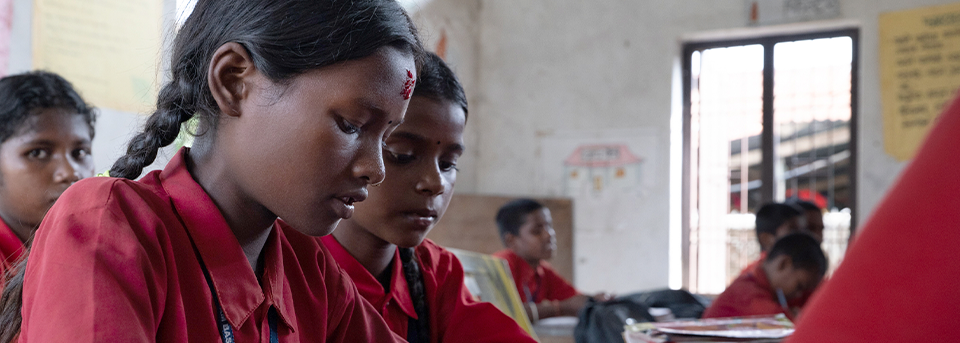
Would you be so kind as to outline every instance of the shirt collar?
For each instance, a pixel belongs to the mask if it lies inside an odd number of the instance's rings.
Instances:
[[[768,277],[763,268],[764,261],[760,259],[760,263],[755,266],[751,272],[756,280],[758,285],[764,289],[770,289],[770,283]]]
[[[17,261],[23,253],[24,245],[10,227],[2,220],[0,220],[0,263],[11,265]]]
[[[384,302],[390,298],[406,315],[414,319],[418,319],[410,293],[409,288],[404,275],[398,251],[395,251],[391,264],[387,268],[392,268],[391,283],[391,289],[389,294],[385,294],[385,290],[378,280],[331,235],[320,238],[338,264],[350,277],[354,282],[361,296],[380,309],[384,309]],[[421,268],[421,276],[423,272]]]
[[[509,260],[511,267],[516,266],[517,270],[515,271],[520,278],[520,280],[515,280],[515,282],[531,282],[537,277],[543,275],[543,267],[544,261],[540,261],[536,269],[532,268],[527,261],[508,248],[505,253]]]
[[[275,305],[280,316],[291,330],[295,329],[289,319],[289,310],[282,300],[283,261],[280,251],[280,228],[275,224],[265,245],[263,254],[264,262],[263,289],[260,285],[239,243],[217,207],[188,171],[185,160],[190,148],[181,148],[164,169],[159,176],[162,187],[169,196],[211,277],[218,299],[227,319],[234,328],[240,327],[268,297],[271,303]]]

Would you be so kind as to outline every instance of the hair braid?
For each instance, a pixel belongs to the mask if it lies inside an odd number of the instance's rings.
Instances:
[[[398,247],[403,269],[404,276],[407,282],[410,293],[418,318],[416,322],[419,333],[418,337],[411,338],[405,337],[412,343],[418,342],[423,343],[430,342],[430,337],[429,314],[422,274],[419,265],[418,260],[415,255],[415,248],[400,248]]]
[[[13,342],[19,335],[22,322],[22,318],[21,314],[23,289],[27,260],[31,238],[26,244],[25,250],[21,258],[8,269],[2,276],[2,284],[3,290],[0,296],[0,343],[4,343]]]
[[[189,83],[181,80],[180,82],[172,82],[163,87],[158,97],[157,110],[148,118],[143,131],[135,136],[128,145],[126,154],[118,159],[111,168],[110,175],[112,176],[130,179],[135,179],[141,174],[144,168],[154,162],[160,148],[171,144],[179,136],[181,124],[193,117],[196,107],[194,93]]]

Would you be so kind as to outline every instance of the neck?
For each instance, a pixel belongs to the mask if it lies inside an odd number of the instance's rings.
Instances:
[[[358,225],[352,220],[343,220],[332,234],[342,246],[369,272],[375,277],[381,275],[387,268],[393,260],[397,246],[386,241],[374,235],[367,230]]]
[[[193,177],[200,185],[219,209],[229,227],[237,239],[243,251],[255,274],[259,276],[258,264],[261,253],[277,216],[248,196],[239,185],[233,182],[232,168],[223,160],[223,154],[216,154],[210,144],[206,144],[199,136],[194,145],[186,156],[187,167]]]
[[[5,215],[0,215],[5,223],[18,238],[24,244],[32,235],[38,225],[35,224],[23,223],[19,221],[15,221],[7,220]]]
[[[540,261],[539,259],[529,260],[531,259],[524,259],[535,271],[538,266],[539,268]]]

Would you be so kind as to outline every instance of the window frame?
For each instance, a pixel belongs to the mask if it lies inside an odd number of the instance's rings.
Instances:
[[[850,37],[852,42],[851,80],[850,159],[851,214],[850,237],[855,235],[857,224],[858,202],[858,126],[859,108],[858,104],[859,84],[859,72],[860,28],[845,28],[804,33],[788,34],[778,34],[759,37],[684,43],[682,49],[682,81],[683,93],[682,122],[683,146],[682,150],[681,205],[681,242],[682,284],[685,289],[691,289],[691,266],[696,260],[691,254],[691,224],[690,220],[691,208],[691,136],[692,104],[691,100],[692,86],[692,56],[694,52],[717,48],[748,45],[762,45],[764,49],[764,58],[763,79],[761,149],[762,153],[761,170],[761,202],[770,202],[776,199],[774,191],[774,164],[776,153],[776,147],[774,133],[774,46],[778,43],[805,40],[840,37]]]

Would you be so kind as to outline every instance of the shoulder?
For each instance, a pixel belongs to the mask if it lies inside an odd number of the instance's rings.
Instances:
[[[174,218],[172,205],[158,184],[107,177],[94,177],[81,180],[68,188],[47,213],[38,230],[38,236],[42,236],[46,232],[66,230],[79,238],[90,235],[102,235],[109,231],[121,235],[127,231],[138,236],[153,236],[156,230],[163,226],[164,221]],[[125,230],[136,227],[143,230]]]
[[[143,182],[111,177],[94,177],[81,180],[69,187],[55,203],[54,208],[61,207],[67,207],[74,210],[80,210],[115,207],[121,207],[125,204],[146,203],[152,203],[163,200],[164,196],[161,187],[154,187],[152,182]]]
[[[762,287],[756,277],[753,273],[744,273],[732,282],[717,298],[714,302],[711,307],[725,306],[740,307],[746,307],[753,302],[759,299],[765,300],[771,296],[770,292]]]

